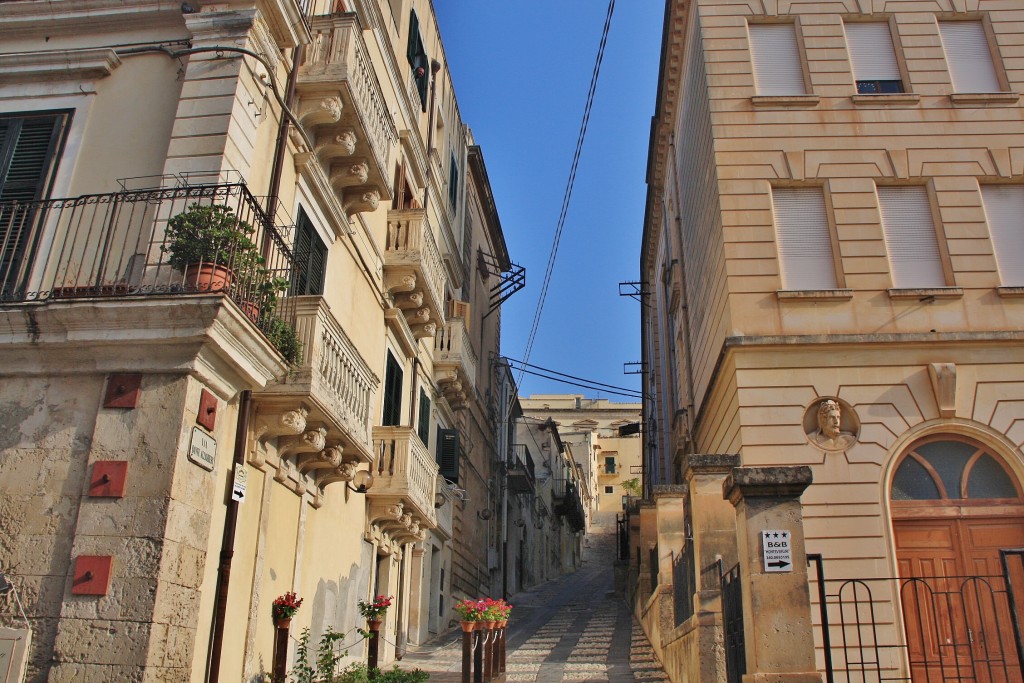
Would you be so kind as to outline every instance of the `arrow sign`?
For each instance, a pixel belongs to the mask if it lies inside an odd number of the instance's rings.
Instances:
[[[762,530],[762,549],[764,561],[764,569],[765,573],[792,572],[792,554],[791,535],[789,531],[781,530]]]

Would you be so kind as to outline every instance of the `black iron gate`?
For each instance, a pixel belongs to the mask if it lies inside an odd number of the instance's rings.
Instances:
[[[822,633],[826,680],[830,683],[880,683],[890,681],[910,681],[914,683],[1021,683],[1024,659],[1020,618],[1024,605],[1024,549],[1001,551],[1002,575],[834,579],[826,578],[821,554],[808,554],[808,564],[815,565],[815,582]],[[898,600],[903,624],[896,623],[892,601]],[[726,580],[723,576],[723,611],[727,609],[724,593]]]
[[[728,683],[740,683],[746,671],[746,663],[744,633],[742,595],[740,576],[740,565],[738,564],[727,572],[721,574],[721,587],[723,618],[726,672]]]

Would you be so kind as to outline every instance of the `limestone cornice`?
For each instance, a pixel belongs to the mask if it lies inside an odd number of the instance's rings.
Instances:
[[[106,372],[185,373],[194,375],[222,397],[229,399],[241,390],[258,388],[287,371],[287,365],[240,311],[220,295],[197,297],[150,297],[134,299],[93,299],[0,306],[0,358],[6,374],[23,375],[100,373]]]
[[[51,50],[32,52],[0,54],[0,82],[7,83],[16,82],[64,80],[93,80],[109,76],[122,62],[113,49],[105,48],[75,50]]]
[[[46,2],[0,2],[0,36],[61,35],[81,32],[85,30],[124,30],[158,25],[163,26],[182,26],[181,2],[177,0],[50,0]]]

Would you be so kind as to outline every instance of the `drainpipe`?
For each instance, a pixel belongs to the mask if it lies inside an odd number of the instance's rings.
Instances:
[[[290,124],[288,117],[282,115],[276,142],[274,159],[268,191],[267,209],[268,219],[273,225],[279,201],[279,194],[282,172],[287,146],[288,131]],[[293,49],[291,69],[289,73],[284,100],[285,107],[291,107],[294,100],[297,78],[297,73],[304,54],[304,45],[300,45]]]
[[[210,647],[207,662],[207,683],[218,683],[219,677],[231,566],[234,550],[235,536],[238,513],[240,503],[229,494],[222,538],[217,583],[215,591],[216,601],[211,631]],[[251,392],[247,389],[241,393],[233,456],[234,469],[245,467],[245,447],[249,429],[251,410]],[[233,483],[229,477],[228,484],[229,490]]]

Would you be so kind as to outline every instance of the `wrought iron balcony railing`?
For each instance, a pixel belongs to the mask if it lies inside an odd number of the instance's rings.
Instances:
[[[290,231],[275,226],[243,184],[224,184],[128,191],[40,201],[0,203],[0,301],[23,302],[104,297],[134,297],[222,293],[228,295],[290,361],[297,349],[289,341],[290,317],[284,298],[294,273]]]
[[[515,444],[509,458],[507,472],[509,489],[517,493],[527,493],[532,491],[534,487],[535,477],[534,463],[526,444]]]

